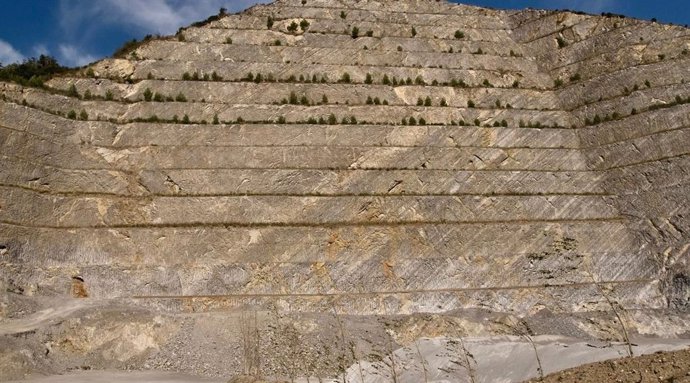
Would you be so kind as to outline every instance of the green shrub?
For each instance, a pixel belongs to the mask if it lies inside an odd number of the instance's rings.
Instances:
[[[274,42],[274,46],[281,46],[282,44],[281,40],[277,39]]]
[[[417,101],[417,104],[415,105],[419,106],[423,106],[424,105],[424,101],[420,96]]]
[[[272,29],[273,25],[274,25],[274,21],[273,17],[269,16],[267,19],[267,27],[268,29]]]
[[[508,123],[504,118],[501,122],[501,126],[504,127],[508,127]]]
[[[286,118],[284,116],[280,116],[277,120],[277,123],[280,124],[285,124],[286,122]]]
[[[430,97],[428,96],[427,96],[424,101],[424,106],[430,106],[432,105],[432,101]]]
[[[333,125],[337,124],[337,119],[335,115],[331,113],[329,116],[327,121],[329,125]]]
[[[307,105],[311,104],[310,103],[309,99],[305,96],[307,95],[303,95],[300,99],[300,104],[309,106]]]
[[[357,39],[359,36],[359,28],[357,27],[353,27],[351,32],[351,36],[353,39]]]
[[[114,97],[113,94],[113,92],[109,89],[108,89],[105,94],[105,97],[104,97],[106,101],[112,101]]]
[[[344,83],[349,83],[351,82],[351,78],[349,74],[350,73],[344,72],[346,73],[343,73],[339,81],[339,82]]]
[[[84,121],[88,120],[88,113],[84,110],[82,109],[79,116],[80,120],[84,120]]]
[[[401,122],[403,126],[404,125],[407,125],[407,119],[403,117]]]
[[[299,27],[299,25],[294,21],[289,25],[287,27],[287,31],[292,33],[296,32]]]
[[[391,83],[391,82],[387,74],[384,74],[382,81],[382,84],[386,85],[390,85]]]
[[[93,98],[91,91],[87,89],[84,93],[83,99],[84,98],[85,100],[89,100]]]
[[[480,126],[481,124],[480,120],[479,119],[475,119],[474,122],[475,126]]]
[[[223,77],[219,75],[218,75],[216,71],[213,71],[211,77],[212,80],[215,81],[222,81],[223,79]]]
[[[255,76],[254,81],[254,82],[258,84],[259,82],[260,84],[263,80],[263,75],[260,73],[259,73]]]
[[[178,41],[182,42],[186,41],[185,35],[183,33],[179,33],[177,37],[178,37]]]
[[[424,118],[420,117],[419,122],[420,125],[426,125],[426,120]]]
[[[417,34],[416,28],[413,26],[411,30],[411,33],[412,37],[415,37]]]
[[[371,74],[367,73],[366,76],[365,80],[365,84],[372,84],[373,82],[373,80]]]
[[[232,38],[231,37],[227,37],[225,41],[226,44],[232,44],[233,42]]]
[[[413,117],[409,117],[408,124],[411,125],[416,125],[417,123],[416,119]]]
[[[288,100],[289,104],[293,105],[297,105],[299,102],[299,100],[295,92],[293,91],[292,90],[290,94]]]
[[[358,122],[355,116],[351,116],[350,119],[350,124],[355,125],[358,123]]]
[[[425,81],[424,80],[421,76],[417,76],[415,79],[415,84],[418,85],[426,85]]]
[[[186,114],[183,116],[182,123],[187,124],[191,123],[190,122],[190,119],[188,115]]]
[[[374,105],[380,105],[381,103],[381,102],[379,98],[380,97],[375,97],[373,101]]]
[[[483,84],[484,87],[493,87],[493,85],[488,79],[484,79],[482,84]]]
[[[465,33],[459,30],[456,30],[454,36],[457,39],[463,39],[465,37]]]
[[[367,31],[366,35],[368,36],[366,37],[373,37],[374,32],[372,30],[368,30],[370,31]],[[367,49],[366,45],[365,48],[366,49]]]
[[[468,108],[475,108],[475,102],[472,100],[468,100],[467,104]]]
[[[647,88],[651,88],[651,84],[649,80],[645,80],[645,85]]]
[[[305,31],[309,28],[310,24],[307,20],[301,20],[300,24],[300,28],[304,31]]]
[[[158,102],[164,102],[165,100],[165,96],[159,93],[154,93],[153,100],[153,101]]]
[[[79,98],[80,96],[78,92],[75,84],[71,84],[69,88],[68,87],[67,95],[71,97],[74,97]]]
[[[341,11],[340,16],[342,19],[345,19],[347,15],[346,15],[345,11]]]
[[[368,96],[366,100],[366,104],[369,105],[373,104],[373,98],[372,100],[371,96]]]
[[[569,44],[560,36],[556,38],[559,48],[563,48],[567,46]]]
[[[520,82],[517,80],[515,80],[512,85],[513,88],[518,88],[520,86]]]
[[[564,85],[564,81],[563,80],[559,78],[554,80],[554,86],[557,88],[562,87]]]
[[[77,118],[77,114],[74,110],[70,110],[67,115],[67,118],[74,120]]]
[[[322,104],[328,104],[329,100],[327,96],[324,94],[323,93],[322,100]]]
[[[176,97],[175,96],[175,101],[180,102],[186,102],[187,100],[185,95],[181,92],[180,91]]]
[[[581,75],[578,73],[577,73],[573,75],[569,78],[570,82],[575,82],[581,80]]]
[[[484,52],[481,47],[475,52],[473,53],[479,55],[485,54],[484,53]]]
[[[214,125],[218,125],[220,123],[219,119],[218,114],[214,114],[213,121],[213,123]]]
[[[146,88],[143,94],[144,100],[147,101],[151,101],[153,96],[153,93],[150,88]]]
[[[384,99],[382,102],[383,105],[389,105],[388,101]]]
[[[440,102],[440,106],[443,107],[447,107],[448,105],[448,104],[445,98],[442,98]]]
[[[397,49],[397,51],[401,52],[403,49],[401,46],[398,46]]]
[[[190,76],[189,72],[184,72],[182,78],[183,80],[187,81],[191,80],[191,74]]]

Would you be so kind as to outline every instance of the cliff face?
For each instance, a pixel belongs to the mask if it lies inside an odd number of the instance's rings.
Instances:
[[[511,382],[570,365],[546,365],[553,335],[573,342],[623,342],[619,353],[642,352],[641,337],[674,338],[687,336],[690,301],[690,233],[688,181],[690,177],[690,36],[687,29],[636,20],[540,11],[498,11],[431,1],[283,1],[224,16],[181,30],[175,37],[148,40],[121,58],[103,60],[74,74],[49,81],[47,90],[2,83],[0,110],[0,281],[4,290],[0,308],[0,358],[10,379],[31,371],[57,372],[84,365],[96,368],[168,369],[222,377],[242,373],[288,378],[309,376],[354,381],[422,381],[412,371],[455,381],[491,376],[483,366],[504,344],[484,347],[477,337],[518,336],[501,340],[536,352]],[[57,303],[64,308],[53,312],[38,310]],[[207,338],[220,340],[212,349],[204,346]]]

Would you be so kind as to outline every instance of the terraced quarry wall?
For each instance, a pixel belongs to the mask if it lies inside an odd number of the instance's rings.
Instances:
[[[540,11],[498,11],[432,1],[280,1],[181,30],[177,36],[149,40],[123,58],[102,60],[73,74],[51,80],[46,90],[1,83],[0,124],[0,279],[4,293],[0,313],[6,322],[74,295],[96,307],[76,304],[71,325],[40,322],[22,342],[17,329],[5,334],[7,375],[14,378],[30,371],[59,372],[87,363],[94,368],[165,369],[222,377],[242,373],[292,378],[314,376],[352,381],[385,381],[396,376],[395,361],[418,372],[398,381],[421,381],[419,376],[472,381],[482,373],[481,351],[450,351],[458,338],[506,335],[522,337],[554,336],[622,343],[633,353],[632,338],[687,338],[690,281],[688,209],[690,78],[687,29],[636,20]],[[570,366],[543,366],[533,342],[536,357],[511,381]],[[120,341],[82,335],[83,328],[110,328]],[[224,340],[212,350],[203,346],[208,337]],[[49,337],[52,351],[38,358]],[[179,357],[179,346],[197,357]],[[443,355],[466,355],[455,362]]]

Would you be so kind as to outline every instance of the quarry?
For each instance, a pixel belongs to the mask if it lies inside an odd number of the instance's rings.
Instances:
[[[567,11],[497,10],[431,0],[279,0],[235,14],[219,13],[168,36],[146,38],[123,47],[115,56],[55,77],[38,88],[0,81],[0,381],[75,382],[83,381],[416,383],[421,382],[522,382],[588,363],[690,348],[690,35],[687,28],[613,15],[590,15]]]

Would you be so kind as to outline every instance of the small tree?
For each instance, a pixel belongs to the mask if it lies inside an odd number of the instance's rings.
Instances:
[[[328,118],[328,123],[329,125],[333,125],[337,124],[337,119],[335,115],[331,113]]]
[[[329,100],[327,96],[324,94],[323,93],[322,100],[322,104],[328,104]]]
[[[218,125],[220,123],[219,119],[218,114],[214,114],[213,121],[213,123],[214,125]]]
[[[412,37],[415,37],[417,34],[416,28],[413,26],[411,30],[411,33]]]
[[[454,36],[457,39],[461,39],[465,37],[465,36],[464,32],[460,31],[461,30],[456,30]]]
[[[341,77],[340,81],[339,82],[345,83],[349,83],[351,82],[351,78],[349,74],[350,73],[345,72]]]
[[[74,97],[79,98],[79,94],[75,85],[76,84],[71,84],[68,90],[67,95],[71,97]]]
[[[70,110],[67,115],[67,118],[72,119],[74,119],[73,120],[77,118],[77,114],[74,110]]]
[[[353,27],[351,33],[351,35],[353,39],[357,39],[359,36],[359,28],[357,27]]]
[[[340,16],[342,19],[345,19],[347,16],[345,12],[346,11],[341,11]]]
[[[475,108],[475,102],[472,100],[468,100],[467,103],[468,108]]]
[[[82,109],[79,116],[81,120],[85,120],[84,121],[88,120],[88,113],[84,110]]]
[[[415,105],[419,106],[423,106],[424,105],[424,101],[420,96],[417,101],[417,104]]]
[[[292,33],[296,32],[299,26],[294,20],[287,28],[287,32],[288,31]]]
[[[442,98],[440,102],[440,106],[442,107],[446,107],[448,106],[447,102],[445,98]]]
[[[384,74],[382,81],[383,84],[386,85],[390,85],[391,83],[389,78],[387,74]]]
[[[185,95],[181,92],[180,91],[176,97],[175,96],[175,101],[180,102],[186,102],[187,100]]]
[[[305,31],[309,28],[310,24],[307,20],[301,20],[300,24],[300,28],[304,31]]]
[[[424,106],[430,106],[432,105],[432,101],[430,97],[428,96],[427,96],[424,101]]]
[[[153,93],[150,88],[146,88],[143,94],[144,100],[147,101],[151,101],[152,97],[153,97]]]
[[[373,80],[371,74],[367,73],[366,76],[365,80],[365,84],[372,84],[373,82]]]
[[[269,16],[267,19],[267,28],[271,30],[274,24],[274,20],[272,16]]]
[[[190,119],[188,115],[186,114],[183,116],[182,123],[187,124],[191,123],[190,122]]]

